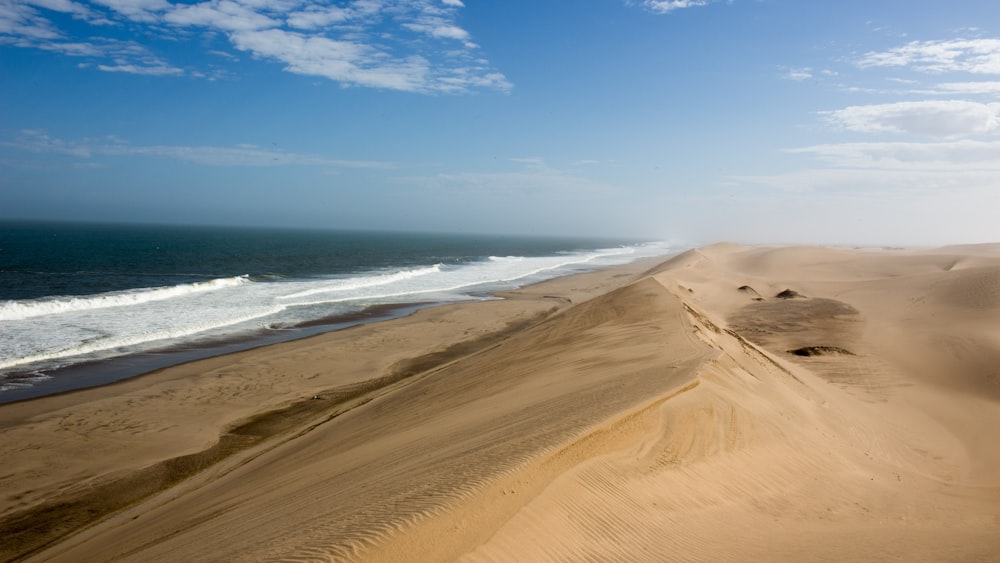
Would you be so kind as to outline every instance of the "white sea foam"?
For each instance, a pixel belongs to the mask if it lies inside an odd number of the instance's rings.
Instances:
[[[138,306],[144,303],[175,298],[200,292],[216,290],[241,285],[249,282],[248,276],[238,276],[207,281],[163,287],[121,291],[89,296],[76,297],[72,296],[40,299],[0,301],[0,321],[25,319],[42,316],[71,312],[105,308]]]
[[[496,256],[489,256],[487,260],[494,262],[519,262],[525,260],[525,257],[519,256],[506,256],[502,257]]]
[[[129,348],[157,342],[172,341],[268,316],[279,311],[279,307],[238,316],[228,316],[224,320],[214,319],[199,323],[183,323],[173,328],[161,325],[153,329],[130,333],[116,332],[89,339],[80,340],[63,347],[56,346],[51,349],[32,353],[13,359],[0,358],[0,370],[40,362],[117,351],[107,355],[119,355],[130,352]]]
[[[279,296],[279,299],[295,299],[325,293],[345,292],[396,283],[412,279],[417,277],[441,272],[442,264],[438,264],[429,267],[413,269],[375,275],[358,276],[331,280],[318,287],[301,291],[287,295]]]

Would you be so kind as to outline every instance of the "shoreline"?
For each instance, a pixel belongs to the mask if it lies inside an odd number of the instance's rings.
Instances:
[[[409,315],[422,308],[442,305],[442,303],[414,303],[377,304],[358,311],[316,319],[288,326],[262,328],[256,331],[226,337],[214,338],[103,359],[90,360],[44,371],[45,379],[33,382],[28,387],[9,389],[0,393],[0,405],[37,399],[115,383],[186,363],[287,342],[291,342],[368,323],[385,321]],[[33,372],[26,372],[24,378],[37,377]],[[18,372],[11,372],[14,379],[23,376]]]
[[[421,308],[410,315],[180,365],[109,385],[0,406],[0,454],[9,463],[0,483],[9,494],[0,500],[2,558],[54,561],[249,560],[301,558],[363,560],[625,560],[642,556],[657,560],[879,560],[906,558],[990,560],[1000,548],[1000,450],[990,430],[1000,424],[1000,393],[992,369],[1000,355],[1000,249],[870,252],[812,247],[759,248],[724,244],[553,279],[500,294],[504,299]]]
[[[28,381],[23,386],[0,391],[0,405],[20,402],[115,383],[185,363],[308,338],[323,334],[347,329],[358,325],[385,321],[407,316],[423,308],[472,303],[500,298],[504,294],[547,282],[551,280],[631,264],[626,263],[602,268],[587,268],[525,285],[515,289],[469,293],[469,300],[451,301],[421,301],[375,304],[356,311],[326,316],[285,325],[272,325],[227,336],[211,337],[105,358],[87,360],[53,368],[13,370],[6,374],[9,382]],[[663,256],[639,258],[633,262],[657,261]]]
[[[414,303],[463,302],[486,296],[490,292],[656,253],[672,253],[667,243],[605,239],[291,230],[279,234],[266,229],[208,229],[160,226],[51,223],[12,227],[4,231],[15,267],[4,271],[5,300],[0,305],[9,332],[0,344],[4,367],[0,372],[0,404],[111,381],[178,362],[340,329],[381,310],[380,318],[397,317],[389,309]],[[55,236],[68,244],[55,247],[46,244]],[[336,311],[355,311],[362,307],[367,309],[338,318]]]

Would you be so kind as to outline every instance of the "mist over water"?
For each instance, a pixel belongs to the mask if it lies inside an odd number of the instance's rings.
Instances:
[[[556,276],[671,252],[668,244],[633,241],[379,233],[19,223],[0,225],[0,392],[32,385],[55,369],[74,364],[283,329],[380,306],[411,303],[443,303],[491,298],[489,292],[508,289]]]

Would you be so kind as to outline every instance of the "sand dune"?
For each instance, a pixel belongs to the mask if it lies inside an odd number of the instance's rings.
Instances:
[[[726,244],[689,251],[660,264],[644,263],[551,281],[509,295],[502,301],[429,309],[403,319],[178,367],[112,387],[0,407],[0,452],[9,463],[0,479],[4,492],[0,524],[6,532],[5,557],[28,553],[37,560],[397,560],[537,561],[541,560],[754,561],[926,560],[995,561],[1000,557],[1000,282],[1000,245],[953,247],[921,251],[808,248],[749,248]],[[94,504],[86,490],[122,491],[117,503]],[[37,529],[61,522],[69,536]]]
[[[483,545],[467,556],[467,560],[751,560],[758,561],[927,560],[996,561],[1000,552],[1000,449],[994,433],[1000,421],[995,372],[1000,309],[967,305],[987,303],[996,286],[984,281],[1000,268],[997,260],[968,276],[946,267],[959,258],[932,254],[864,253],[818,249],[745,249],[723,245],[688,253],[657,269],[656,279],[692,304],[700,334],[720,352],[719,358],[698,370],[699,387],[662,405],[660,425],[642,445],[588,461],[562,475]],[[803,299],[754,301],[744,285],[770,296],[792,286],[809,297]],[[843,347],[851,352],[803,358],[786,352],[801,346]]]

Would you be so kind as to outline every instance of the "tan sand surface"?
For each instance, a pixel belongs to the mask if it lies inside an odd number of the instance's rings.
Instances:
[[[974,245],[917,251],[810,248],[750,248],[727,244],[692,250],[660,264],[646,262],[551,281],[507,295],[507,300],[422,310],[410,317],[180,366],[113,386],[0,407],[0,528],[5,558],[29,551],[32,559],[70,561],[449,560],[488,561],[999,561],[1000,541],[1000,245]],[[58,543],[54,530],[76,531]]]

